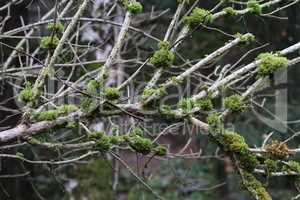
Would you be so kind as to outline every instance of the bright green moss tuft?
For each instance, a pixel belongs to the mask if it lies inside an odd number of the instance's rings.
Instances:
[[[47,110],[49,111],[44,111],[35,113],[34,115],[35,119],[37,119],[39,121],[51,121],[57,119],[59,116],[59,112],[58,114],[57,110]]]
[[[158,146],[153,149],[155,155],[160,156],[165,156],[167,153],[167,148],[161,145]]]
[[[243,184],[245,187],[251,194],[255,199],[264,200],[272,200],[271,196],[270,196],[261,182],[255,178],[255,176],[250,173],[246,172],[244,172],[242,176],[243,176]]]
[[[38,95],[38,92],[35,92],[30,83],[28,82],[25,83],[25,88],[22,90],[20,92],[18,96],[18,101],[26,103],[33,102],[36,100],[36,95]]]
[[[51,50],[55,49],[58,44],[60,40],[59,39],[56,35],[52,35],[54,36],[48,36],[42,37],[41,43],[41,47],[44,49]]]
[[[124,2],[126,10],[133,14],[134,15],[135,15],[142,12],[143,8],[142,4],[139,2],[133,2],[129,3],[128,1],[124,1],[125,3]]]
[[[105,134],[103,134],[101,138],[102,139],[100,139],[96,141],[96,145],[97,149],[99,149],[101,151],[105,152],[111,149],[112,147],[111,141],[110,137]]]
[[[110,143],[114,145],[118,145],[125,141],[123,137],[121,136],[112,135],[111,137],[110,135]]]
[[[153,145],[151,140],[146,138],[143,138],[139,136],[134,136],[136,137],[131,137],[129,142],[129,146],[138,153],[140,153],[144,155],[146,155],[150,153],[152,149]]]
[[[222,126],[221,117],[221,113],[216,112],[212,112],[214,113],[209,114],[207,118],[207,122],[209,126],[209,132],[212,134],[217,134],[222,132]]]
[[[259,3],[255,0],[249,0],[247,3],[247,8],[250,9],[250,12],[255,14],[259,14],[258,15],[262,13],[262,8]]]
[[[53,22],[49,23],[47,27],[48,29],[49,30],[54,32],[63,31],[64,29],[64,25],[62,23],[58,22],[54,23]]]
[[[101,87],[101,84],[96,80],[91,80],[87,83],[86,88],[87,92],[91,94],[94,94],[98,93]]]
[[[258,65],[258,75],[262,77],[266,76],[271,75],[276,71],[281,68],[283,68],[287,66],[288,64],[288,59],[282,56],[277,55],[279,54],[269,53],[261,53],[256,59],[260,61]]]
[[[241,96],[239,95],[231,95],[233,96],[226,97],[224,101],[225,108],[230,110],[234,112],[243,111],[245,109],[245,105],[243,101]]]
[[[268,173],[276,172],[279,168],[278,163],[279,165],[279,161],[270,159],[266,159],[264,162],[265,168],[266,169]]]
[[[161,87],[159,88],[154,88],[146,89],[144,90],[141,98],[143,99],[141,100],[146,100],[153,95],[157,95],[159,97],[165,94],[166,94],[166,92],[165,88]]]
[[[91,110],[93,103],[93,102],[92,98],[86,97],[82,97],[81,100],[80,105],[80,109],[81,107],[83,111],[88,112]]]
[[[245,34],[245,35],[238,33],[236,33],[235,36],[237,38],[239,38],[241,43],[244,44],[248,45],[249,44],[255,41],[256,40],[254,35],[250,34]]]
[[[240,135],[234,132],[228,131],[226,131],[222,136],[221,142],[224,146],[224,148],[226,151],[235,152],[240,152],[240,151],[248,148],[248,146],[245,142],[244,138]]]
[[[291,160],[289,161],[283,166],[283,170],[289,172],[287,173],[293,172],[300,173],[300,164],[298,162]]]
[[[121,95],[119,89],[114,87],[107,87],[106,89],[105,87],[104,94],[106,99],[111,100],[115,100],[119,99]]]
[[[213,109],[213,104],[210,98],[204,98],[206,99],[201,99],[196,101],[195,104],[195,106],[200,108],[201,110],[205,111],[209,111]]]
[[[233,9],[235,8],[229,7],[224,8],[223,10],[226,14],[230,16],[234,16],[238,15],[237,10]]]
[[[195,103],[193,99],[189,98],[183,98],[178,102],[177,106],[182,109],[184,113],[190,113],[195,106]]]
[[[58,107],[56,108],[58,109],[56,109],[58,113],[58,114],[62,115],[60,114],[67,114],[75,111],[79,109],[78,108],[76,105],[72,104],[64,104],[66,105],[62,105]]]
[[[169,46],[170,46],[168,42],[160,42],[158,46],[159,46],[159,51],[158,49],[150,59],[150,63],[154,65],[155,67],[159,68],[163,67],[164,68],[169,68],[173,64],[175,57],[175,55],[169,50]]]
[[[143,137],[144,136],[144,132],[142,128],[136,127],[135,127],[130,131],[130,135],[134,136],[138,136]]]
[[[195,8],[190,15],[190,16],[185,17],[185,20],[186,24],[193,28],[203,23],[212,23],[213,21],[213,16],[210,12],[210,11],[200,8]]]
[[[97,132],[93,132],[88,135],[88,138],[91,140],[96,141],[102,138],[103,136],[104,134],[105,136],[105,133],[101,131],[95,131]]]

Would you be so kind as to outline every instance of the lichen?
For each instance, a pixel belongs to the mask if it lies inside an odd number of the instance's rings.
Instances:
[[[258,70],[258,76],[263,77],[271,75],[276,71],[281,68],[283,68],[287,66],[288,64],[288,59],[284,57],[277,54],[271,53],[261,53],[257,58],[258,61],[259,59]]]
[[[106,87],[104,90],[104,95],[106,99],[111,100],[115,100],[119,99],[121,95],[119,89],[114,87]]]
[[[48,30],[55,32],[63,31],[64,29],[64,25],[62,23],[58,22],[55,23],[53,22],[49,23],[47,26]]]
[[[213,21],[213,16],[210,12],[210,11],[200,8],[195,8],[190,15],[190,16],[185,17],[185,23],[191,27],[195,27],[203,23],[212,23]]]
[[[242,177],[243,175],[243,184],[244,186],[250,193],[255,199],[262,200],[272,200],[271,196],[269,194],[266,190],[262,183],[258,180],[257,180],[255,176],[250,173],[246,172],[243,172]]]
[[[238,15],[237,10],[233,9],[235,8],[229,7],[224,8],[223,10],[226,14],[230,16],[234,16]]]
[[[60,40],[59,39],[56,35],[52,35],[54,36],[48,36],[42,37],[41,42],[41,47],[44,49],[51,50],[55,49],[58,44]]]
[[[151,140],[147,138],[143,138],[139,136],[134,136],[136,137],[131,137],[129,142],[129,146],[138,153],[140,153],[144,155],[146,155],[150,153],[152,149],[153,145]]]
[[[264,147],[267,153],[274,157],[279,158],[285,158],[289,156],[290,154],[289,148],[288,148],[287,144],[281,142],[277,140],[273,140],[270,144],[266,144]]]
[[[247,8],[251,10],[249,11],[254,14],[258,14],[258,15],[262,13],[262,8],[259,3],[255,0],[249,0],[247,3]]]
[[[165,156],[166,155],[168,150],[167,149],[167,148],[161,145],[158,146],[153,149],[154,154],[158,156]]]
[[[224,101],[224,104],[225,108],[230,110],[234,112],[243,111],[245,108],[245,103],[243,101],[241,96],[239,95],[231,95],[233,96],[226,97]]]
[[[169,43],[165,42],[160,42],[158,46],[159,46],[159,48],[153,55],[150,59],[150,63],[154,65],[155,67],[160,68],[169,68],[173,64],[175,57],[175,56],[169,49]]]

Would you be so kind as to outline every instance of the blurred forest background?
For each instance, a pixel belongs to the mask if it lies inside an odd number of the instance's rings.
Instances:
[[[0,199],[31,200],[40,199],[55,200],[70,199],[79,200],[88,199],[92,200],[111,199],[148,200],[156,198],[150,194],[130,175],[126,169],[121,168],[117,198],[113,192],[112,187],[113,171],[109,160],[96,159],[91,162],[77,165],[67,165],[55,169],[48,165],[36,166],[13,160],[0,162],[0,174],[12,174],[29,168],[32,174],[16,179],[12,178],[0,179]],[[233,200],[249,199],[248,195],[241,190],[238,178],[234,173],[230,161],[210,159],[214,154],[215,147],[210,147],[201,153],[207,157],[199,159],[179,159],[153,161],[147,169],[152,173],[148,183],[166,199],[178,200],[182,199],[189,200],[210,200],[214,199]],[[214,27],[220,27],[224,31],[231,34],[251,32],[256,36],[258,45],[271,43],[261,51],[271,51],[277,49],[281,49],[300,41],[300,4],[279,12],[280,15],[289,17],[284,19],[272,18],[264,18],[252,15],[247,15],[233,19],[222,18],[215,23]],[[299,81],[300,71],[299,66],[293,66],[287,71],[288,81],[272,88],[266,88],[263,95],[267,100],[269,110],[276,111],[273,94],[275,90],[286,90],[288,98],[288,120],[293,121],[287,125],[292,129],[296,130],[300,128],[297,122],[300,117],[300,109],[299,105],[300,97]],[[202,57],[225,43],[229,38],[224,34],[201,28],[194,32],[178,50],[183,55],[189,55],[190,59]],[[153,21],[139,23],[138,19],[133,26],[146,30],[152,26],[152,34],[158,38],[162,38],[175,11],[177,5],[175,0],[142,0],[141,2],[144,6],[144,13],[149,12],[153,9],[160,12],[169,9],[165,14]],[[274,137],[281,138],[290,131],[282,131],[273,129],[258,119],[252,111],[235,117],[235,129],[245,133],[245,137],[251,146],[259,145],[263,139],[263,136],[273,130],[275,131]],[[20,4],[12,6],[10,19],[3,31],[6,31],[21,26],[20,16],[24,21],[25,25],[39,20],[40,16],[53,6],[53,1],[27,0]],[[297,187],[291,179],[281,178],[279,182],[276,178],[272,178],[268,184],[272,185],[270,192],[275,199],[288,199],[297,194]],[[218,65],[224,65],[235,61],[247,52],[243,47],[239,47],[219,61]],[[174,135],[165,138],[171,145],[171,149],[178,149],[188,140],[188,136]],[[1,102],[13,96],[12,88],[5,80],[1,80],[0,88],[1,92],[0,98]],[[0,115],[1,127],[17,124],[20,116],[16,115],[5,120],[9,112],[1,111]],[[193,139],[192,148],[196,150],[206,146],[208,138],[200,135]],[[152,41],[146,39],[136,45],[144,51],[149,52],[156,48],[156,44]],[[87,29],[87,34],[83,41],[96,42],[99,36]],[[199,2],[199,7],[210,9],[216,4],[216,0]],[[0,45],[0,58],[3,62],[9,54],[10,50]],[[29,151],[33,159],[38,151],[44,151],[40,149],[22,147],[17,151]],[[140,82],[151,79],[151,73],[144,72],[139,77]],[[137,155],[131,154],[128,159],[135,168]],[[5,39],[0,37],[0,41],[13,45],[17,44],[15,40]],[[91,6],[84,16],[94,15],[95,9]],[[4,106],[15,107],[14,101],[6,101]],[[114,29],[108,29],[107,37],[114,37]],[[245,62],[253,60],[257,54],[251,54],[246,58]],[[272,118],[271,116],[258,110],[260,114],[268,118]],[[124,64],[125,71],[135,70]],[[4,17],[8,13],[0,12],[0,16]],[[94,55],[96,59],[101,59],[101,55]],[[122,56],[126,58],[130,58],[130,54]],[[92,70],[94,66],[92,65],[87,69]],[[137,17],[144,18],[146,14]],[[101,4],[99,0],[99,7],[101,11]],[[300,143],[299,139],[293,141]],[[215,184],[219,187],[212,188]],[[10,162],[9,165],[2,162]],[[18,61],[13,64],[17,65]]]

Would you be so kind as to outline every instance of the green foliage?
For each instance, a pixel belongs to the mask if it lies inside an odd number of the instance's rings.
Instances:
[[[92,79],[94,80],[91,80],[87,83],[86,88],[87,92],[91,94],[95,94],[98,93],[101,87],[101,83],[96,80]]]
[[[147,138],[143,138],[139,136],[134,136],[136,137],[131,137],[129,142],[129,146],[137,152],[142,154],[145,155],[149,154],[151,152],[153,145],[151,140]]]
[[[195,102],[195,106],[200,108],[200,109],[205,111],[209,111],[213,109],[213,104],[210,98],[203,98],[205,99],[200,99]]]
[[[246,172],[244,172],[243,175],[243,184],[246,188],[251,194],[255,199],[264,200],[272,200],[272,199],[261,182],[255,178],[255,176],[250,173]]]
[[[185,17],[185,23],[191,27],[193,28],[194,27],[198,26],[199,24],[206,23],[212,23],[213,21],[213,16],[210,12],[210,11],[200,8],[195,8],[190,15],[190,16]]]
[[[160,156],[165,156],[166,155],[168,150],[167,149],[167,148],[161,145],[158,146],[153,149],[155,155]]]
[[[235,36],[237,38],[239,38],[242,44],[246,44],[246,45],[250,44],[250,43],[255,41],[256,40],[254,35],[250,34],[247,34],[243,35],[245,34],[236,33]]]
[[[268,173],[276,172],[279,168],[278,163],[279,165],[279,161],[270,159],[266,159],[264,162],[265,167]]]
[[[48,36],[42,37],[41,43],[41,47],[44,49],[51,50],[55,49],[58,44],[60,40],[59,39],[56,35],[52,35],[54,36]]]
[[[81,98],[80,107],[81,107],[83,111],[88,112],[91,110],[93,103],[93,102],[92,98],[87,97],[83,97]]]
[[[144,132],[143,129],[138,127],[134,127],[130,132],[130,135],[133,136],[138,136],[143,137],[144,136]]]
[[[38,91],[34,91],[34,90],[30,83],[29,82],[25,82],[25,88],[22,90],[20,92],[18,96],[18,101],[25,103],[33,102],[36,100],[36,96],[40,93]]]
[[[47,27],[48,29],[49,30],[54,32],[63,31],[64,29],[64,25],[62,23],[58,22],[54,23],[55,22],[50,22],[52,23],[49,23]]]
[[[210,98],[206,98],[197,100],[193,100],[192,98],[183,98],[178,102],[177,106],[182,109],[184,113],[190,113],[193,109],[197,107],[204,111],[208,111],[213,109],[213,104]]]
[[[130,2],[127,0],[122,0],[122,3],[123,5],[126,9],[128,11],[134,15],[139,13],[142,12],[143,8],[142,4],[139,2]]]
[[[212,112],[214,113],[209,114],[206,120],[207,120],[208,126],[209,124],[209,132],[212,134],[217,134],[222,132],[221,114],[221,113],[216,112]]]
[[[237,10],[233,9],[235,8],[229,7],[224,8],[223,10],[226,14],[230,16],[234,16],[238,15]]]
[[[88,138],[91,140],[95,141],[100,140],[103,136],[104,134],[105,136],[105,133],[101,131],[95,131],[97,132],[93,132],[88,135]]]
[[[96,148],[103,152],[105,152],[111,149],[112,147],[112,145],[110,137],[105,134],[103,134],[101,138],[101,139],[96,140]]]
[[[250,12],[256,14],[261,14],[262,12],[262,8],[259,3],[255,0],[249,0],[247,3],[247,8],[250,9]]]
[[[119,89],[114,87],[106,87],[104,91],[104,95],[106,99],[111,100],[115,100],[119,99],[121,95]]]
[[[175,57],[175,55],[169,50],[169,46],[170,46],[168,42],[160,42],[158,46],[159,46],[159,51],[158,49],[150,59],[150,63],[154,65],[155,67],[159,68],[163,67],[164,68],[169,68],[173,64]]]
[[[34,118],[39,121],[51,121],[56,119],[60,116],[66,114],[68,114],[77,110],[78,109],[77,106],[70,104],[68,105],[63,105],[59,106],[55,109],[46,111],[39,112],[35,112],[34,114]]]
[[[293,172],[300,173],[300,164],[298,162],[291,160],[289,161],[283,166],[283,170],[290,173],[291,172]]]
[[[72,104],[63,104],[65,105],[58,106],[56,110],[57,110],[58,114],[68,114],[77,110],[78,110],[78,107],[76,105]]]
[[[225,108],[226,108],[234,112],[243,111],[245,107],[245,105],[243,101],[241,96],[239,95],[231,95],[233,96],[226,97],[224,101]]]
[[[258,75],[262,77],[271,75],[276,71],[281,68],[283,68],[287,66],[288,64],[288,59],[282,56],[277,55],[279,54],[269,53],[261,53],[256,59],[260,61],[258,65]]]
[[[153,95],[157,95],[158,97],[162,97],[161,96],[166,94],[166,92],[165,88],[161,87],[157,88],[153,88],[147,89],[144,90],[141,98],[143,99],[141,100],[146,100]]]

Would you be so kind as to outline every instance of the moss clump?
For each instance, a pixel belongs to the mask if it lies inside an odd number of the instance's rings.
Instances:
[[[66,105],[62,105],[58,107],[56,108],[58,109],[56,109],[59,115],[66,114],[73,112],[79,109],[78,108],[76,105],[72,104],[64,104]]]
[[[281,142],[276,140],[274,140],[269,144],[265,145],[264,148],[267,152],[269,154],[274,157],[282,159],[288,157],[290,154],[289,148],[288,148],[287,144]]]
[[[164,68],[169,68],[173,64],[175,57],[175,56],[169,49],[170,46],[169,43],[165,42],[160,42],[158,46],[159,46],[159,50],[156,51],[150,59],[150,63],[154,65],[155,67],[159,68],[163,67]]]
[[[214,113],[209,114],[206,120],[207,120],[207,122],[209,126],[209,132],[214,135],[214,134],[218,134],[222,132],[222,126],[221,117],[221,113],[216,112],[212,112]]]
[[[238,15],[237,10],[233,9],[235,8],[229,7],[224,8],[223,10],[226,14],[230,16],[234,16]]]
[[[25,83],[25,88],[22,90],[20,92],[18,96],[18,101],[25,103],[33,102],[35,101],[37,96],[39,92],[35,92],[30,83],[28,82]]]
[[[111,149],[112,147],[111,141],[110,137],[105,134],[103,134],[100,140],[99,138],[96,142],[96,148],[100,150],[101,151],[105,152]]]
[[[264,200],[272,200],[271,196],[269,194],[266,190],[262,183],[258,180],[255,177],[255,176],[250,173],[246,172],[243,172],[242,177],[243,175],[243,183],[244,187],[248,190],[255,199]]]
[[[59,39],[56,35],[52,35],[54,36],[48,36],[42,37],[41,43],[41,47],[44,49],[51,50],[55,49],[58,44],[60,40]]]
[[[184,113],[190,113],[195,106],[195,101],[193,99],[189,98],[184,98],[182,99],[178,102],[177,107],[181,108]]]
[[[273,73],[279,69],[287,66],[288,64],[288,59],[282,56],[277,55],[279,54],[269,53],[261,53],[256,59],[260,61],[258,65],[258,75],[262,77],[268,76],[273,74]]]
[[[209,111],[213,109],[213,104],[210,98],[204,98],[206,99],[201,99],[196,101],[195,104],[195,106],[200,108],[200,109],[205,111]]]
[[[88,138],[91,140],[96,141],[102,138],[105,134],[104,132],[100,131],[95,131],[97,132],[93,132],[88,135]]]
[[[130,2],[132,3],[127,3],[126,7],[127,11],[128,11],[134,15],[142,12],[143,8],[142,4],[139,2]]]
[[[58,22],[54,23],[53,22],[49,23],[47,27],[48,29],[49,30],[55,32],[63,31],[64,29],[64,25],[62,23]]]
[[[236,33],[235,36],[237,38],[239,38],[241,43],[244,44],[248,45],[249,44],[252,42],[254,42],[256,40],[254,35],[250,34],[243,34],[245,35],[238,33]]]
[[[256,14],[261,14],[262,12],[262,8],[259,3],[255,0],[249,0],[247,3],[247,8],[250,9],[250,12]]]
[[[230,110],[234,112],[243,111],[245,109],[245,105],[243,101],[241,96],[239,95],[231,95],[233,96],[226,97],[224,101],[224,104],[225,108]]]
[[[157,95],[157,98],[156,99],[166,94],[166,92],[165,88],[161,87],[157,88],[155,88],[145,89],[142,94],[141,98],[143,99],[141,100],[146,100],[153,95]]]
[[[266,169],[268,173],[276,172],[279,168],[278,163],[279,165],[279,161],[270,159],[266,159],[264,162],[265,169]]]
[[[145,155],[149,154],[151,152],[153,145],[151,140],[146,138],[143,138],[139,136],[134,136],[136,137],[131,137],[129,142],[129,146],[137,152],[142,154]]]
[[[119,99],[121,95],[119,89],[114,87],[107,87],[106,89],[105,87],[104,94],[105,98],[109,100],[115,100]]]
[[[154,154],[158,156],[165,156],[166,155],[168,150],[167,149],[167,148],[161,145],[158,146],[153,149]]]
[[[80,105],[80,109],[81,107],[83,111],[88,112],[91,110],[93,103],[93,102],[92,98],[86,97],[82,97],[81,100]]]
[[[283,170],[289,173],[293,172],[300,173],[300,164],[298,162],[291,160],[289,161],[283,166]]]
[[[91,94],[95,94],[100,92],[101,85],[100,82],[99,82],[96,80],[91,80],[87,83],[86,88],[87,92]]]
[[[125,141],[123,137],[121,136],[114,135],[110,136],[110,143],[114,145],[118,145]]]
[[[143,137],[144,136],[144,132],[143,129],[142,129],[138,127],[134,127],[130,132],[130,135],[133,136],[138,136]]]
[[[59,116],[59,112],[58,114],[57,110],[50,110],[46,111],[35,113],[34,118],[38,120],[39,121],[51,121],[57,119]]]
[[[193,28],[203,23],[212,23],[213,21],[213,16],[210,12],[210,11],[200,8],[195,8],[190,15],[190,16],[185,17],[185,20],[186,24]]]

